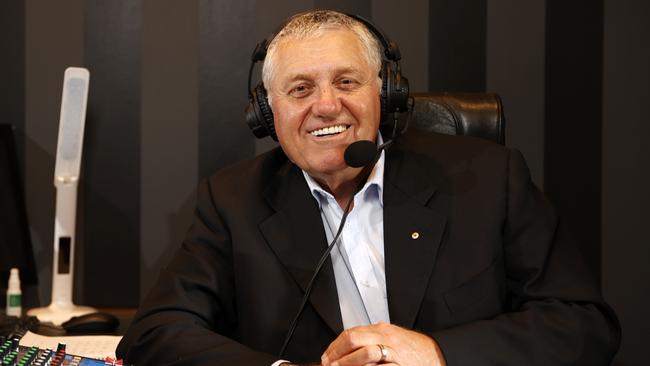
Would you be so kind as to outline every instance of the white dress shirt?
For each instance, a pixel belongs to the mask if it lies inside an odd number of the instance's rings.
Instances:
[[[385,275],[383,229],[383,190],[384,154],[383,152],[363,187],[354,197],[354,206],[349,214],[338,242],[332,250],[331,255],[343,325],[345,329],[361,325],[373,324],[380,321],[389,322]],[[344,212],[333,195],[321,188],[315,180],[303,172],[309,188],[319,205],[328,243],[333,240]]]
[[[330,255],[332,261],[343,325],[344,329],[362,325],[374,324],[380,321],[390,323],[387,299],[385,273],[383,224],[383,184],[385,155],[383,151],[363,187],[354,197],[354,205],[347,218],[342,232]],[[304,176],[311,192],[319,206],[328,244],[333,240],[344,212],[332,194],[326,191],[311,177],[303,171]],[[278,360],[271,366],[278,366],[287,360]],[[382,143],[381,135],[378,135],[378,145]]]

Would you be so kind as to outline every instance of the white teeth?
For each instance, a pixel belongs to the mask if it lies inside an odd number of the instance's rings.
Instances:
[[[345,125],[338,125],[336,126],[332,126],[319,129],[311,132],[312,135],[316,136],[320,136],[336,134],[340,133],[344,131],[349,127]]]

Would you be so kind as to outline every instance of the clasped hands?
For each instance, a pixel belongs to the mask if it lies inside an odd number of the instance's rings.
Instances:
[[[380,322],[376,324],[351,328],[344,331],[330,344],[321,357],[322,366],[348,366],[371,365],[431,366],[445,366],[445,362],[440,349],[435,341],[426,335],[390,324]]]

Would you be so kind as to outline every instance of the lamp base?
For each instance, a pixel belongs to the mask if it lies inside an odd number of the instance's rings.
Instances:
[[[30,309],[27,313],[27,315],[37,317],[39,321],[52,323],[58,326],[74,317],[96,312],[97,312],[97,309],[85,306],[79,306],[72,303],[64,304],[51,303],[48,307]]]

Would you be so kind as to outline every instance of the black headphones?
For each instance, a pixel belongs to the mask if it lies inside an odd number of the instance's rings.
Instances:
[[[399,48],[396,43],[389,40],[381,30],[369,21],[360,16],[347,14],[350,17],[364,24],[374,35],[383,47],[384,53],[380,75],[382,82],[380,99],[381,105],[381,117],[380,126],[386,124],[388,114],[398,112],[408,111],[409,87],[408,79],[402,76],[399,62],[401,58]],[[253,69],[255,64],[264,60],[269,45],[274,38],[276,34],[274,33],[256,45],[251,58],[252,62],[249,70],[248,85],[249,103],[245,112],[246,121],[249,127],[257,138],[263,138],[270,135],[277,142],[277,137],[274,122],[273,113],[267,99],[267,92],[261,80],[254,89],[250,88]],[[288,21],[283,24],[281,30]]]

